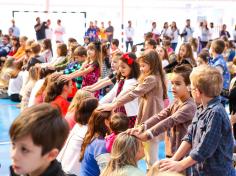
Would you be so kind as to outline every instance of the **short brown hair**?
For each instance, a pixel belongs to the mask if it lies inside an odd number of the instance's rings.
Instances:
[[[212,47],[217,54],[222,54],[225,48],[225,42],[223,40],[219,39],[215,40],[212,42]]]
[[[189,78],[192,71],[192,67],[189,66],[191,65],[184,64],[183,65],[177,66],[174,68],[173,73],[178,74],[183,77],[185,84],[186,85],[190,85],[190,78]]]
[[[46,103],[41,104],[37,105],[25,109],[14,121],[11,126],[9,131],[11,140],[14,141],[23,137],[29,135],[31,136],[34,144],[42,147],[42,156],[50,151],[55,148],[59,150],[61,149],[67,137],[69,132],[69,128],[67,122],[61,116],[59,111],[51,106],[50,104]]]
[[[60,51],[59,56],[66,56],[67,54],[67,45],[63,43],[59,43],[57,46],[57,47]]]
[[[123,113],[119,112],[120,113],[116,113],[112,115],[110,122],[110,127],[112,131],[116,134],[118,134],[122,132],[127,130],[129,126],[129,121],[127,116]]]
[[[77,56],[87,56],[87,51],[85,47],[81,46],[80,46],[76,48],[74,52],[74,55]]]
[[[215,68],[210,66],[206,66],[205,65],[201,66],[194,68],[190,76],[191,82],[194,87],[195,87],[202,93],[208,97],[214,97],[219,96],[222,90],[223,86],[223,79],[221,73]]]
[[[39,43],[38,42],[34,42],[29,46],[31,47],[31,51],[35,54],[36,54],[40,53],[41,49],[41,47]]]

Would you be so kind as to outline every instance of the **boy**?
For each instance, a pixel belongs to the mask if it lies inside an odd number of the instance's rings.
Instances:
[[[171,159],[167,159],[160,161],[160,171],[173,171],[180,172],[189,167],[193,166],[193,175],[196,176],[200,175],[215,176],[234,176],[235,172],[232,166],[233,146],[233,140],[230,122],[227,114],[224,108],[220,102],[220,98],[219,96],[222,89],[223,81],[221,74],[217,69],[209,66],[199,66],[193,70],[190,76],[191,84],[191,89],[192,95],[196,103],[202,103],[198,108],[191,125],[189,126],[188,131],[177,151]],[[182,159],[182,158],[189,153],[188,157]]]
[[[10,128],[10,136],[12,143],[11,156],[13,163],[10,170],[12,176],[24,175],[39,176],[39,175],[44,176],[48,175],[52,176],[64,176],[66,175],[62,170],[60,163],[54,158],[56,158],[66,139],[69,132],[69,128],[67,123],[61,116],[59,112],[48,104],[44,103],[39,105],[33,106],[24,110],[14,121]]]
[[[172,87],[172,91],[175,98],[174,102],[166,108],[162,110],[159,114],[153,116],[146,121],[137,129],[131,130],[131,133],[143,141],[150,140],[157,136],[166,131],[165,138],[166,157],[172,157],[180,145],[182,139],[185,135],[187,133],[187,129],[191,122],[196,110],[196,105],[190,95],[190,91],[188,87],[190,86],[190,81],[189,76],[192,70],[192,68],[186,65],[176,67],[173,71],[173,74],[171,79]],[[156,149],[155,151],[150,151],[156,156]],[[139,133],[143,131],[143,133]],[[154,162],[156,161],[151,161]]]
[[[219,70],[223,77],[223,88],[221,92],[224,93],[224,92],[228,92],[229,88],[230,80],[230,74],[225,60],[224,59],[222,54],[225,48],[225,42],[223,40],[217,39],[212,42],[210,50],[210,54],[211,54],[213,58],[210,63],[213,67],[215,67]],[[226,102],[226,98],[225,97],[221,97],[221,101],[224,106]]]

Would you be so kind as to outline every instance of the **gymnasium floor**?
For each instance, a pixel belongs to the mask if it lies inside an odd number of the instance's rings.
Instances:
[[[9,174],[9,167],[11,163],[10,156],[10,146],[9,133],[8,135],[9,128],[14,119],[16,118],[20,111],[16,106],[17,103],[15,103],[7,99],[0,99],[0,176],[8,176]],[[164,158],[165,155],[164,150],[164,142],[160,142],[159,149],[159,157],[160,159]],[[138,164],[139,168],[141,168],[144,172],[146,169],[145,161],[141,160]]]

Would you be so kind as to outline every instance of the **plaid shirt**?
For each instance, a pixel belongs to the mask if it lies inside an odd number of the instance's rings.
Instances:
[[[196,176],[231,176],[235,175],[232,165],[233,147],[233,140],[230,122],[227,114],[224,108],[220,102],[220,97],[216,97],[211,100],[208,105],[204,110],[203,106],[198,107],[197,111],[193,119],[192,123],[189,127],[186,136],[182,139],[188,142],[192,145],[192,149],[189,155],[198,163],[193,166],[193,175]]]

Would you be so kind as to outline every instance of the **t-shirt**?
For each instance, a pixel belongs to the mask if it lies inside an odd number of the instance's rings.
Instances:
[[[55,107],[60,109],[62,115],[64,118],[66,114],[69,106],[69,102],[64,98],[61,96],[57,96],[55,100],[51,102],[51,105]]]
[[[39,26],[41,26],[39,30],[37,31],[36,32],[36,36],[37,40],[40,40],[45,39],[46,35],[45,32],[46,26],[46,22],[41,23],[43,24],[37,24],[33,27],[36,28]]]
[[[113,26],[110,26],[106,28],[106,32],[110,33],[112,34],[107,34],[108,40],[110,43],[113,38],[114,29]]]
[[[99,166],[96,159],[98,157],[102,157],[102,155],[107,153],[105,145],[105,139],[100,137],[101,138],[96,138],[86,147],[83,160],[82,159],[81,165],[80,176],[98,176],[100,175],[100,171]],[[108,160],[107,163],[109,162]]]

